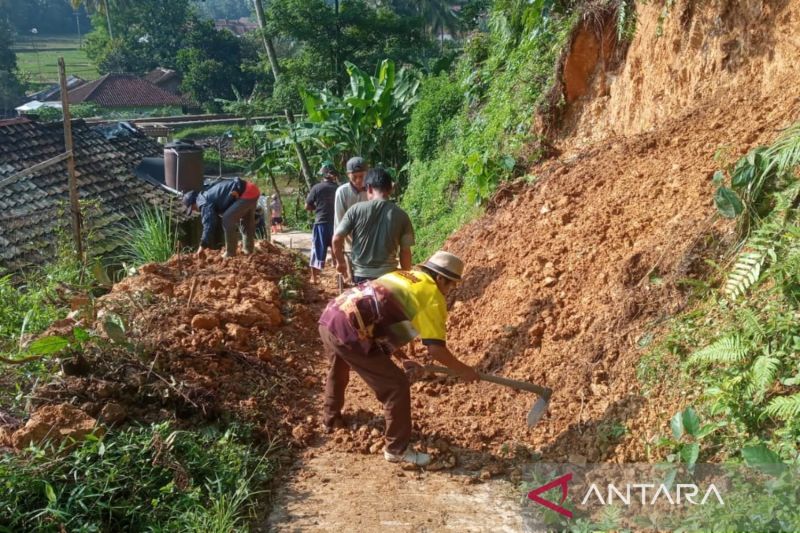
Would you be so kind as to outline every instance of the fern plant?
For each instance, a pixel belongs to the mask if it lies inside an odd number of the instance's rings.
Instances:
[[[790,396],[780,396],[772,399],[764,412],[769,416],[773,416],[782,420],[787,421],[795,420],[800,417],[800,393],[797,393]]]
[[[690,362],[697,363],[717,363],[730,364],[739,363],[746,359],[748,355],[750,346],[745,345],[740,334],[734,334],[720,338],[710,345],[693,354],[690,358]]]
[[[715,173],[714,182],[717,186],[714,197],[718,211],[727,218],[738,218],[738,227],[741,235],[746,238],[754,227],[758,226],[760,219],[773,210],[774,192],[783,192],[785,196],[796,200],[797,190],[791,191],[793,184],[797,184],[794,169],[800,164],[800,122],[788,128],[770,147],[757,147],[750,151],[735,164]],[[725,184],[729,176],[730,186]]]

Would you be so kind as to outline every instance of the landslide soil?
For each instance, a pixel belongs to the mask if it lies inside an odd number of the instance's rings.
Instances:
[[[684,307],[688,295],[677,285],[681,279],[701,275],[704,256],[732,239],[731,226],[714,217],[712,174],[718,167],[712,156],[724,146],[735,159],[754,146],[772,141],[779,131],[799,118],[800,100],[795,92],[777,91],[770,97],[752,97],[746,86],[723,92],[653,131],[628,138],[614,138],[529,169],[539,178],[533,186],[518,184],[498,192],[487,215],[465,227],[449,240],[446,248],[460,255],[468,265],[463,284],[453,296],[448,336],[455,353],[484,370],[534,382],[554,388],[549,417],[529,432],[522,423],[533,396],[484,385],[423,388],[429,396],[418,420],[422,430],[470,448],[500,450],[504,443],[528,442],[549,460],[627,461],[648,460],[645,443],[662,431],[678,399],[667,383],[648,398],[642,396],[635,369],[645,349],[639,344],[661,321]],[[625,426],[627,435],[618,442],[610,437],[615,427]]]
[[[678,282],[687,278],[709,278],[705,259],[715,259],[735,241],[732,225],[714,216],[712,173],[757,146],[770,143],[785,128],[800,119],[800,96],[791,89],[800,83],[796,61],[800,6],[796,1],[748,6],[728,1],[702,3],[686,0],[676,2],[665,21],[656,6],[637,6],[637,35],[616,71],[605,71],[598,51],[588,68],[573,70],[591,74],[585,98],[573,96],[555,151],[558,156],[526,169],[535,179],[503,187],[490,202],[486,215],[461,229],[447,241],[446,248],[462,257],[468,265],[464,281],[452,296],[448,343],[458,356],[481,369],[554,388],[549,415],[530,431],[523,422],[534,396],[486,384],[467,386],[449,381],[417,385],[415,416],[420,432],[463,448],[502,456],[520,444],[532,447],[543,461],[650,461],[662,458],[651,454],[657,434],[666,434],[669,417],[697,394],[662,382],[645,391],[637,379],[637,367],[652,337],[661,334],[665,320],[687,306],[688,290]],[[593,28],[588,22],[577,30],[575,42]],[[574,61],[587,61],[584,53]]]
[[[52,382],[39,386],[32,398],[34,411],[31,421],[51,406],[76,408],[109,427],[132,422],[176,421],[182,427],[201,426],[219,419],[249,421],[264,442],[283,435],[300,447],[312,435],[303,428],[314,426],[309,416],[317,411],[313,396],[321,386],[315,356],[319,354],[315,324],[319,299],[315,290],[307,287],[298,267],[296,255],[265,242],[259,242],[255,254],[223,260],[217,252],[176,256],[166,263],[143,265],[137,274],[115,285],[110,293],[96,300],[93,312],[85,314],[79,321],[65,320],[54,325],[47,334],[70,335],[75,325],[95,331],[103,340],[86,344],[76,355],[62,357],[61,371]],[[29,422],[31,429],[18,429],[13,441],[27,442],[21,433],[36,435],[43,432]],[[5,425],[7,434],[23,424],[19,420]],[[50,430],[49,437],[59,434]]]

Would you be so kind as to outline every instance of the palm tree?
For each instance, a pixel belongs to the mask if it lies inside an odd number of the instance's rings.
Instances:
[[[78,9],[81,5],[85,5],[87,12],[91,13],[95,12],[104,13],[106,18],[109,36],[110,39],[113,39],[113,35],[108,4],[108,0],[70,0],[73,9]]]

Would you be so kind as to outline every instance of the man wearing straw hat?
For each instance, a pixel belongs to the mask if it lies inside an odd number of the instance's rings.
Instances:
[[[384,457],[388,462],[403,462],[424,466],[430,462],[429,455],[413,450],[409,445],[412,429],[411,418],[410,383],[405,371],[392,362],[391,355],[399,347],[420,336],[431,358],[455,371],[467,383],[478,380],[476,371],[456,358],[449,350],[446,343],[447,306],[445,296],[461,280],[464,264],[457,256],[440,250],[425,262],[411,270],[395,271],[347,290],[329,303],[319,321],[319,332],[329,358],[330,366],[326,382],[323,423],[327,432],[344,425],[341,413],[351,369],[358,373],[384,405],[386,423]]]

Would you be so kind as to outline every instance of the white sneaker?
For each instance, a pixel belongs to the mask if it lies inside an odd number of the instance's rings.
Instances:
[[[395,463],[405,462],[423,467],[428,465],[431,459],[429,454],[422,453],[414,450],[409,447],[404,451],[402,455],[396,455],[384,449],[384,459],[390,462]]]

